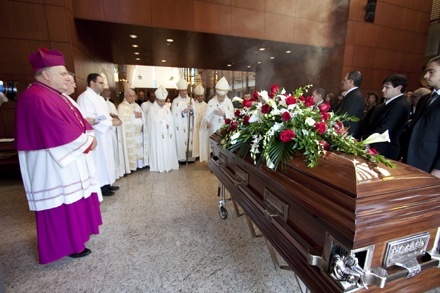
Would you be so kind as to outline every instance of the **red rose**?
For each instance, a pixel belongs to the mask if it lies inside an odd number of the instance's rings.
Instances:
[[[286,104],[289,105],[296,104],[296,100],[295,97],[291,96],[288,96],[285,101],[286,101]]]
[[[281,117],[282,121],[289,121],[291,118],[291,114],[290,116],[289,112],[285,111],[282,115]]]
[[[336,133],[340,134],[344,133],[344,126],[342,122],[336,122],[333,126],[333,128],[338,132]]]
[[[243,103],[242,102],[244,108],[250,108],[252,105],[252,101],[250,100],[244,100]]]
[[[225,124],[230,124],[231,123],[231,119],[227,118],[225,120]]]
[[[237,118],[238,117],[240,116],[240,110],[237,109],[234,114]]]
[[[301,101],[305,102],[306,99],[305,98],[302,94],[298,99]]]
[[[244,124],[247,125],[249,124],[250,117],[251,116],[248,115],[244,116],[243,121]]]
[[[330,145],[327,141],[323,140],[319,141],[319,144],[322,146],[324,150],[328,150],[330,149]]]
[[[331,108],[329,103],[321,103],[318,107],[320,112],[323,113],[325,113],[329,111],[330,109]]]
[[[261,109],[261,112],[264,114],[270,113],[271,109],[271,108],[268,104],[264,104]]]
[[[373,147],[369,147],[367,150],[369,154],[374,155],[376,155],[380,153],[374,148]]]
[[[291,129],[287,129],[289,130],[285,130],[280,133],[280,140],[285,143],[286,143],[294,139],[296,135],[294,131]]]
[[[254,91],[252,95],[253,102],[254,101],[258,101],[259,99],[259,95],[257,91]]]
[[[323,121],[327,121],[330,117],[330,114],[327,112],[321,112],[321,117]]]
[[[315,130],[318,130],[318,133],[321,135],[326,132],[327,126],[325,122],[316,122],[314,126]]]
[[[231,122],[229,129],[229,131],[234,131],[237,127],[238,126],[238,122],[236,121],[232,121],[234,122]]]
[[[304,102],[304,105],[310,107],[314,106],[315,103],[313,97],[310,96],[306,98]]]
[[[227,128],[221,128],[220,133],[222,136],[226,135],[227,131],[228,132]]]
[[[277,84],[273,85],[270,87],[270,92],[273,94],[275,94],[279,92],[279,85],[275,85]]]

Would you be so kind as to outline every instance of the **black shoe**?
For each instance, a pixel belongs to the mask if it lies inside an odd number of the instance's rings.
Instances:
[[[85,248],[82,252],[70,254],[69,257],[74,258],[78,258],[86,256],[90,254],[91,252],[91,250],[87,248]]]
[[[102,195],[105,196],[111,196],[115,194],[113,191],[107,189],[103,189],[105,190],[102,190]]]
[[[106,188],[111,191],[119,190],[120,189],[119,186],[110,186]]]

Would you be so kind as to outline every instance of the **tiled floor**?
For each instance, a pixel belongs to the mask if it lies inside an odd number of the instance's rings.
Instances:
[[[105,197],[101,207],[104,222],[100,235],[93,236],[86,246],[92,250],[91,255],[81,259],[66,258],[47,265],[38,265],[34,214],[29,211],[20,179],[16,177],[0,179],[0,223],[1,228],[0,247],[0,262],[4,275],[6,292],[300,292],[292,272],[274,269],[263,239],[251,237],[244,217],[236,217],[231,203],[225,204],[230,214],[226,220],[221,219],[218,213],[217,180],[205,163],[197,162],[168,173],[158,173],[141,170],[117,181],[120,188],[113,197]]]

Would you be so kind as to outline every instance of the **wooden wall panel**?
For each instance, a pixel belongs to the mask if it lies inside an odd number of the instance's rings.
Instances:
[[[283,15],[294,16],[298,16],[298,14],[296,11],[297,2],[304,1],[302,0],[279,0],[275,1],[266,1],[266,12],[268,12]],[[307,1],[307,3],[313,3],[313,1]]]
[[[86,0],[72,0],[74,16],[77,18],[84,19],[89,19],[105,21],[104,10],[104,1],[106,0],[92,0],[94,1]]]
[[[152,25],[156,27],[171,28],[185,30],[193,30],[194,25],[193,23],[194,15],[193,0],[182,0],[178,1],[170,0],[151,0],[152,16]]]
[[[44,0],[44,4],[49,5],[63,6],[64,7],[66,5],[65,0]]]
[[[145,25],[152,25],[152,20],[151,16],[152,14],[150,0],[125,0],[122,2],[119,0],[104,0],[104,17],[106,21],[113,22],[117,22],[134,24]],[[175,1],[178,3],[185,2],[187,1]],[[167,15],[166,14],[160,15],[161,17]]]
[[[68,21],[69,19],[66,14],[67,12],[64,7],[54,6],[46,6],[46,14],[48,25],[49,36],[50,40],[54,41],[69,42],[70,40],[70,36],[68,26]]]
[[[29,55],[34,52],[39,48],[44,47],[50,47],[50,43],[46,41],[22,40],[20,39],[11,39],[7,40],[8,46],[2,46],[2,54],[0,54],[0,66],[2,73],[7,73],[11,75],[32,74],[33,72],[28,60]]]
[[[2,22],[0,26],[0,37],[11,38],[17,39],[18,38],[36,40],[49,40],[49,35],[47,29],[47,25],[45,17],[46,13],[43,5],[29,3],[9,1],[2,1],[1,4],[0,14]]]
[[[211,33],[218,34],[231,35],[231,6],[220,5],[208,3],[201,1],[194,1],[194,30],[200,32],[206,32]]]
[[[247,9],[261,11],[265,11],[266,0],[232,0],[231,5],[234,7],[244,8]],[[251,22],[253,21],[253,17],[247,20]]]
[[[295,21],[294,17],[269,13],[266,13],[265,18],[264,39],[292,43],[294,35],[294,25]]]
[[[255,38],[262,39],[264,38],[264,34],[265,14],[264,12],[255,11],[247,9],[232,7],[231,10],[231,34],[238,36]]]

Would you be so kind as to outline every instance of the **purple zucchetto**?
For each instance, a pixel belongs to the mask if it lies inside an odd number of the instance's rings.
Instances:
[[[65,66],[65,63],[63,55],[60,51],[56,50],[50,50],[46,48],[40,48],[37,52],[30,54],[29,59],[29,61],[35,72],[47,67],[58,66]]]

